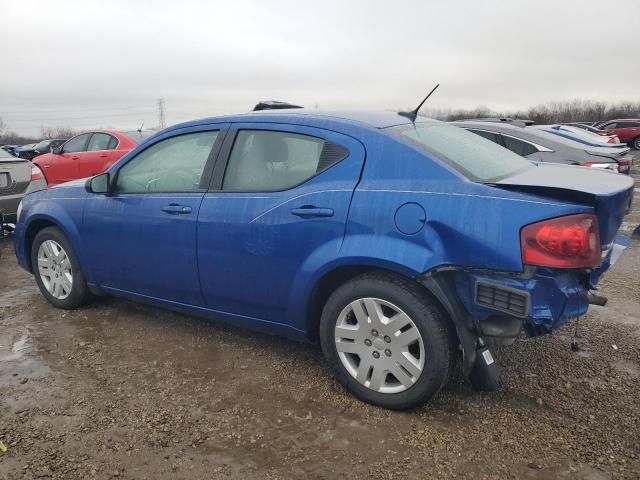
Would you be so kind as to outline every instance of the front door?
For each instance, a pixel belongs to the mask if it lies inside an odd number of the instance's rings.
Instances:
[[[351,137],[322,129],[298,126],[259,123],[236,125],[227,135],[212,188],[205,196],[199,214],[198,239],[198,262],[204,300],[210,308],[246,318],[285,324],[298,328],[304,320],[291,318],[291,303],[297,298],[294,290],[304,284],[304,278],[316,269],[320,262],[338,255],[345,229],[351,198],[360,176],[365,154],[362,144]]]
[[[80,178],[79,171],[79,162],[83,157],[87,155],[86,148],[92,133],[85,133],[72,138],[63,145],[61,153],[48,155],[45,162],[43,160],[41,164],[49,186],[53,186],[62,183]]]
[[[91,278],[108,291],[130,293],[183,304],[200,305],[202,301],[196,256],[196,236],[198,212],[211,175],[211,167],[221,143],[224,129],[219,125],[160,139],[112,171],[115,176],[115,193],[111,196],[91,195],[86,202],[83,225],[85,246],[92,258]]]

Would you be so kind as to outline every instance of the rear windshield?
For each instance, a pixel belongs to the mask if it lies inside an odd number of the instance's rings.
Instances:
[[[156,133],[155,131],[141,130],[143,131],[127,131],[123,132],[135,142],[138,144],[142,143],[142,142]]]
[[[469,179],[478,182],[493,182],[513,175],[534,166],[531,162],[503,147],[478,135],[467,131],[462,128],[440,122],[430,122],[394,127],[389,129],[395,136],[427,153],[435,156],[449,165]]]

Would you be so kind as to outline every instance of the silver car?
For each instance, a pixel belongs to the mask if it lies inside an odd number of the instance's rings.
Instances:
[[[600,145],[568,138],[532,125],[527,121],[504,119],[493,119],[489,120],[467,120],[452,122],[452,124],[466,129],[497,143],[534,162],[543,162],[579,165],[625,173],[629,173],[632,163],[632,159],[629,148],[624,145]]]
[[[47,188],[47,184],[44,176],[38,167],[34,165],[28,160],[12,156],[4,150],[0,148],[0,235],[6,223],[15,223],[18,206],[22,198],[29,193]]]

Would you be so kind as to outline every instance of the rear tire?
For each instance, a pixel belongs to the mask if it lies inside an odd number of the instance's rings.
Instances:
[[[73,309],[87,302],[91,297],[80,265],[70,243],[61,231],[55,227],[48,227],[38,232],[34,239],[31,252],[31,263],[34,276],[42,294],[55,308],[68,309]]]
[[[391,409],[409,409],[420,405],[433,397],[448,381],[454,362],[454,344],[451,340],[451,324],[447,315],[430,295],[416,283],[398,275],[382,272],[373,272],[361,275],[339,287],[329,298],[324,308],[320,322],[320,337],[322,350],[327,361],[341,384],[358,398],[368,403]]]
[[[640,136],[639,136],[632,140],[631,144],[634,149],[639,150],[640,150]]]

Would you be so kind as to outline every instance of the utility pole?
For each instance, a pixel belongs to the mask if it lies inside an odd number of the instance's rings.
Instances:
[[[158,129],[161,130],[165,128],[166,128],[165,109],[165,102],[163,98],[159,98],[157,101],[158,113]]]

